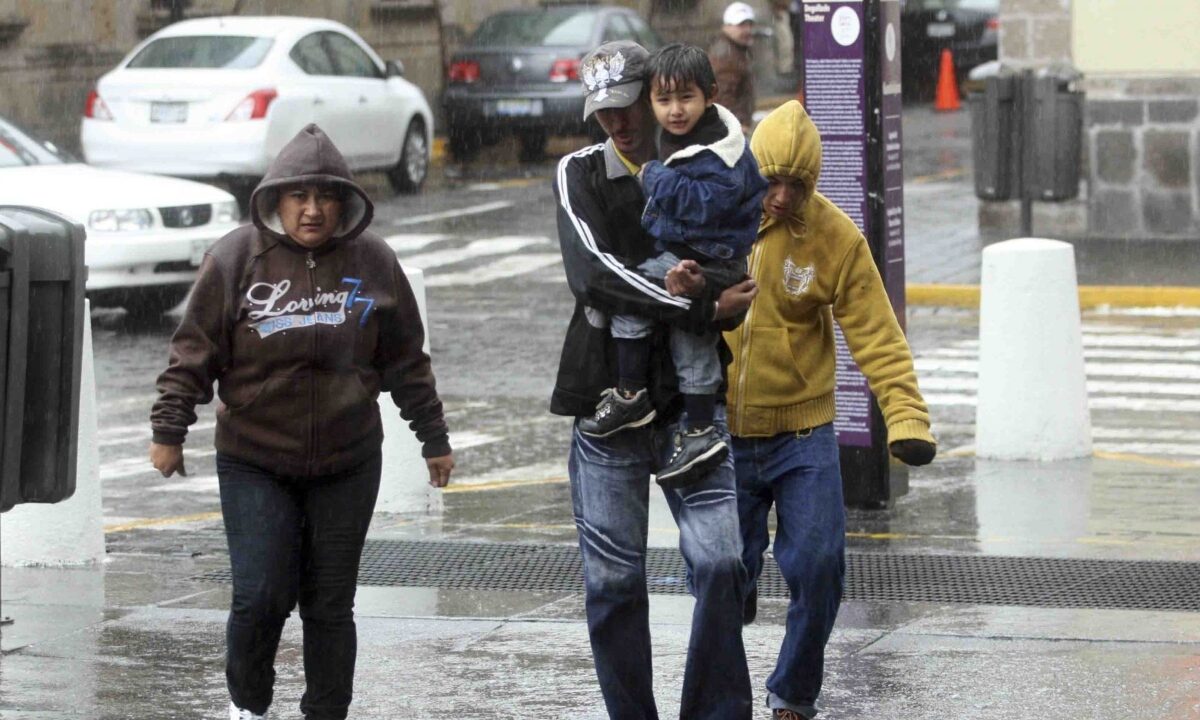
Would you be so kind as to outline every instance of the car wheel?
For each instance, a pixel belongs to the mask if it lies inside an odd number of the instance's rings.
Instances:
[[[398,193],[414,193],[419,191],[428,174],[430,162],[430,150],[423,120],[417,118],[411,122],[405,135],[400,158],[396,166],[387,172],[387,177],[394,191]]]
[[[483,142],[479,129],[472,129],[451,127],[448,132],[448,148],[453,159],[458,162],[467,162],[473,159],[478,152]]]
[[[545,146],[547,139],[547,132],[543,130],[527,130],[518,132],[517,137],[519,145],[519,159],[524,162],[532,162],[542,160],[545,155]]]
[[[155,320],[178,305],[187,297],[192,285],[161,285],[127,290],[123,304],[130,318],[137,320]]]

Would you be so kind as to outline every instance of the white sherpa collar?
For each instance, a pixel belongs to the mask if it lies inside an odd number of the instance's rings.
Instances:
[[[722,139],[709,145],[691,145],[674,153],[666,159],[665,164],[669,165],[677,161],[692,157],[704,150],[708,150],[714,153],[730,168],[734,167],[745,150],[745,137],[739,120],[731,112],[718,103],[714,103],[718,116],[725,125],[728,131]]]

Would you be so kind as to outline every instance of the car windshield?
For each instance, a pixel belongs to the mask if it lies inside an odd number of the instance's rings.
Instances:
[[[250,69],[260,65],[274,42],[272,38],[233,36],[182,36],[160,38],[147,45],[130,60],[126,67],[136,69]]]
[[[469,43],[474,46],[531,46],[584,45],[590,42],[598,11],[559,8],[525,12],[508,12],[488,17],[477,30]]]
[[[0,119],[0,168],[19,167],[34,165],[54,165],[75,162],[72,157],[49,143],[38,141],[5,120]]]

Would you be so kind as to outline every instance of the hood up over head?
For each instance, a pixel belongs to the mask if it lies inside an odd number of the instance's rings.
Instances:
[[[342,218],[331,242],[356,237],[366,229],[373,217],[373,205],[363,189],[353,181],[353,176],[343,156],[325,133],[315,124],[310,123],[283,147],[251,197],[250,207],[253,223],[261,230],[276,236],[287,237],[278,214],[278,203],[281,190],[290,186],[315,183],[340,186],[343,191]]]
[[[754,131],[750,144],[752,152],[759,164],[761,173],[766,178],[781,176],[800,179],[803,184],[803,195],[788,223],[795,235],[800,236],[804,230],[803,212],[805,206],[815,192],[822,161],[822,149],[819,131],[801,104],[794,99],[774,109],[762,120]],[[762,228],[766,227],[777,221],[764,213]]]

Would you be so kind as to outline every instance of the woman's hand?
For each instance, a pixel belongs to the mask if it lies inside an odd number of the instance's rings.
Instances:
[[[184,459],[181,445],[167,445],[151,442],[149,449],[150,460],[155,469],[159,471],[163,477],[169,477],[176,472],[185,478],[187,474],[184,465]]]
[[[452,453],[447,455],[438,457],[427,458],[426,462],[429,473],[429,484],[436,488],[440,488],[445,487],[448,483],[455,464]]]
[[[684,259],[668,271],[664,280],[665,287],[672,296],[683,296],[694,297],[699,295],[704,289],[706,282],[700,266],[696,261],[689,259]]]

